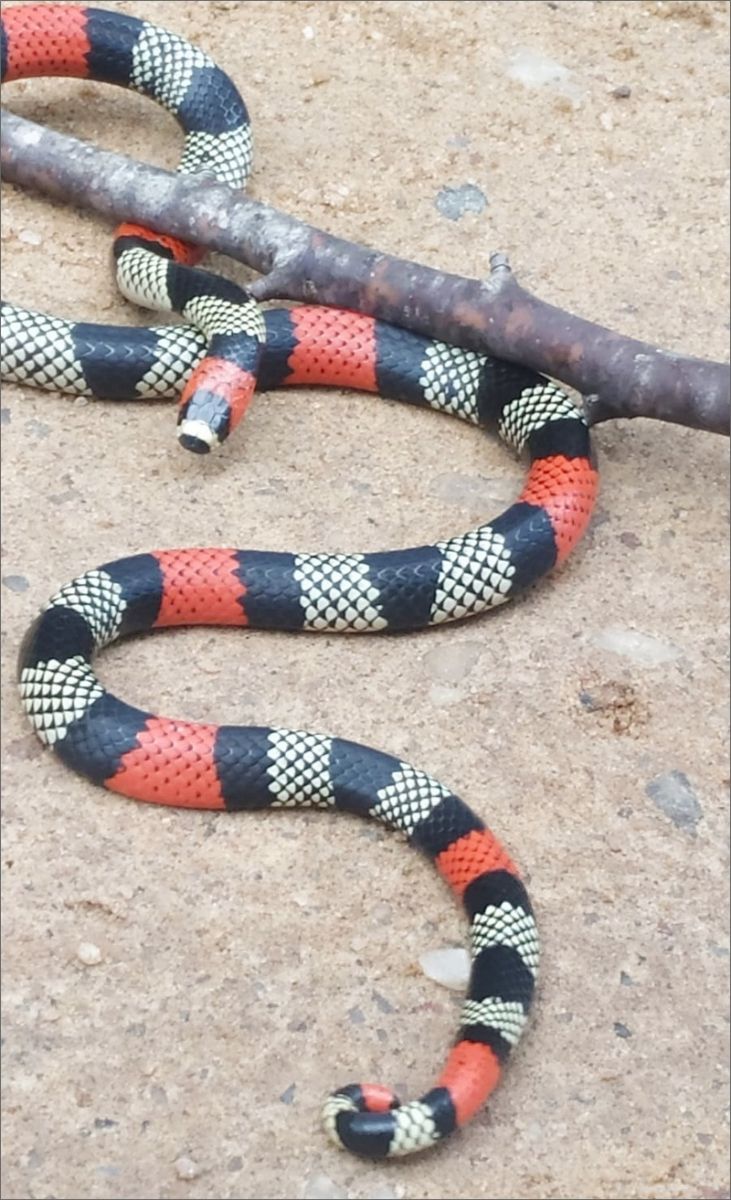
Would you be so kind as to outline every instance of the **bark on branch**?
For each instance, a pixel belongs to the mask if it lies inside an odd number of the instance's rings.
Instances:
[[[519,286],[503,254],[491,256],[489,277],[479,280],[448,274],[340,239],[216,182],[172,174],[56,132],[4,111],[1,132],[2,173],[5,179],[118,220],[131,220],[223,253],[251,267],[262,275],[250,288],[259,299],[291,299],[353,309],[460,346],[519,362],[553,377],[582,393],[590,424],[615,418],[643,416],[729,435],[730,378],[729,365],[683,356],[621,335],[543,302]]]

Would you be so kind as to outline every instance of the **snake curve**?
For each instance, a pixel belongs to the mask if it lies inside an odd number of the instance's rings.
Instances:
[[[528,478],[516,503],[490,523],[433,545],[371,554],[291,554],[221,548],[164,550],[108,562],[58,590],[26,635],[18,663],[22,703],[38,735],[67,765],[109,790],[152,803],[213,809],[332,808],[378,819],[431,859],[465,908],[470,924],[471,973],[459,1033],[435,1086],[419,1099],[402,1104],[388,1088],[371,1084],[342,1086],[324,1103],[323,1124],[333,1142],[369,1159],[403,1155],[428,1148],[462,1126],[484,1105],[523,1029],[535,988],[539,942],[530,902],[512,859],[466,803],[427,774],[391,756],[334,737],[282,728],[203,725],[160,717],[131,707],[105,690],[90,666],[94,653],[120,636],[167,626],[200,624],[342,632],[410,630],[471,616],[504,602],[563,561],[587,528],[597,491],[597,477],[583,415],[557,386],[531,371],[407,332],[356,313],[307,305],[261,311],[245,290],[195,267],[201,253],[191,247],[128,223],[117,230],[114,247],[119,287],[137,304],[178,312],[189,324],[127,329],[71,322],[3,303],[3,378],[52,390],[110,399],[181,396],[177,433],[184,448],[205,453],[222,442],[241,419],[256,388],[320,384],[349,387],[436,409],[492,429],[531,460]],[[232,82],[204,53],[181,38],[135,17],[93,8],[47,4],[4,9],[2,16],[2,80],[59,74],[110,82],[148,94],[172,112],[187,134],[179,171],[207,172],[232,186],[244,187],[251,165],[251,135],[247,109]]]

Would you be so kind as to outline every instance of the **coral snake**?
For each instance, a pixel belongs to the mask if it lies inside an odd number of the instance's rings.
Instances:
[[[117,229],[114,246],[118,282],[125,295],[145,307],[179,313],[187,324],[133,330],[75,323],[3,304],[3,377],[57,391],[117,400],[181,395],[178,421],[181,444],[202,453],[222,442],[243,416],[255,388],[320,384],[355,388],[442,411],[492,429],[531,460],[527,481],[517,501],[493,522],[432,545],[380,553],[296,554],[230,549],[168,549],[124,558],[85,573],[55,593],[25,638],[18,665],[22,703],[39,737],[68,765],[110,790],[153,803],[232,810],[270,807],[340,809],[371,817],[400,832],[433,863],[463,904],[470,923],[471,975],[456,1040],[433,1089],[403,1105],[388,1088],[353,1084],[334,1091],[324,1106],[324,1126],[334,1142],[368,1158],[403,1155],[429,1147],[469,1120],[489,1097],[524,1026],[535,987],[539,945],[530,903],[512,860],[477,815],[443,785],[400,759],[333,737],[284,728],[220,726],[162,718],[134,708],[105,691],[90,666],[95,651],[125,634],[172,625],[238,625],[256,628],[363,632],[413,629],[474,615],[505,601],[564,560],[587,526],[598,486],[585,421],[575,404],[553,383],[522,368],[419,336],[353,312],[310,306],[262,310],[242,288],[196,268],[199,250],[128,223]],[[46,4],[5,9],[2,16],[2,79],[63,75],[109,82],[149,95],[174,114],[186,134],[180,172],[206,172],[231,186],[244,187],[251,164],[251,127],[244,103],[230,79],[201,51],[180,37],[135,17],[87,7]]]

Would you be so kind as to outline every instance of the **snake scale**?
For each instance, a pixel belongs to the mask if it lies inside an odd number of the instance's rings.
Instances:
[[[489,428],[530,459],[528,478],[516,502],[490,523],[432,545],[376,553],[294,554],[219,548],[190,548],[137,554],[90,570],[56,592],[26,636],[19,660],[21,702],[38,735],[65,763],[103,787],[143,801],[212,809],[306,808],[339,809],[381,821],[429,858],[463,904],[470,924],[471,974],[459,1032],[435,1085],[418,1099],[402,1104],[388,1088],[371,1084],[341,1086],[324,1104],[323,1123],[332,1140],[361,1156],[377,1158],[424,1150],[466,1122],[486,1103],[524,1026],[535,987],[539,945],[531,905],[512,859],[476,814],[447,787],[398,758],[334,737],[292,729],[195,724],[142,712],[105,691],[90,665],[96,651],[124,635],[171,625],[236,625],[262,629],[363,632],[415,629],[475,615],[507,600],[564,560],[587,528],[598,481],[584,419],[572,401],[556,385],[526,369],[422,337],[356,313],[314,306],[261,309],[246,291],[197,267],[199,250],[130,223],[117,229],[114,246],[118,282],[126,297],[148,308],[177,312],[186,323],[133,330],[72,322],[3,303],[3,377],[50,390],[109,399],[179,396],[178,437],[185,449],[204,454],[221,444],[242,418],[255,390],[305,384],[350,387],[438,410]],[[46,4],[4,9],[2,17],[2,79],[63,75],[110,82],[148,95],[174,114],[186,135],[180,172],[204,172],[234,187],[244,187],[251,166],[251,129],[246,107],[232,81],[200,50],[182,38],[136,17],[80,6]]]

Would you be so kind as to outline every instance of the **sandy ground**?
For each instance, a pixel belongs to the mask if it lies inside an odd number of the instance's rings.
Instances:
[[[522,469],[502,447],[446,418],[355,395],[296,392],[260,396],[239,436],[207,462],[176,450],[171,406],[88,404],[7,385],[3,394],[4,932],[4,1197],[404,1197],[693,1197],[728,1197],[727,976],[727,441],[642,420],[597,429],[603,493],[588,536],[565,570],[493,616],[417,635],[359,640],[201,630],[138,639],[104,655],[102,679],[126,699],[172,716],[328,730],[400,755],[446,782],[486,817],[526,868],[545,947],[535,1017],[489,1110],[437,1152],[394,1165],[360,1163],[327,1144],[317,1121],[327,1090],[352,1078],[382,1078],[412,1096],[430,1084],[455,1030],[460,997],[423,976],[417,961],[425,950],[464,943],[464,920],[430,869],[393,837],[349,819],[317,815],[217,816],[144,807],[92,788],[40,748],[19,710],[13,675],[19,640],[38,608],[61,583],[104,560],[159,546],[222,544],[289,550],[377,549],[436,541],[498,513],[518,490]],[[243,88],[253,117],[257,155],[251,193],[347,237],[470,275],[485,271],[490,249],[506,249],[523,281],[550,301],[663,347],[722,358],[727,349],[727,5],[720,3],[174,3],[116,4],[200,42]],[[63,315],[114,322],[144,321],[118,298],[108,267],[109,230],[102,222],[8,188],[3,193],[4,296]],[[180,142],[169,117],[141,98],[87,83],[33,81],[6,89],[13,110],[153,162],[174,166]],[[79,960],[82,943],[99,947],[96,966]]]

